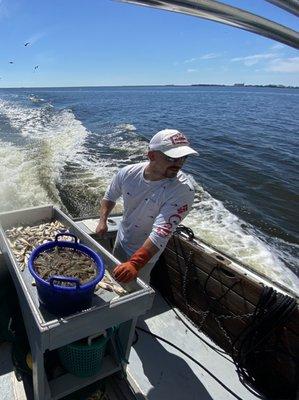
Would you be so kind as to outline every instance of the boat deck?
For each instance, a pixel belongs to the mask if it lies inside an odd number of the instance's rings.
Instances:
[[[1,398],[9,400],[21,400],[26,399],[23,382],[18,381],[15,374],[13,370],[13,366],[11,358],[11,344],[7,342],[0,343],[0,384]]]
[[[143,318],[139,318],[137,326],[150,331],[172,343],[198,361],[203,367],[198,365],[178,350],[145,332],[138,330],[138,340],[131,350],[127,372],[127,378],[136,395],[131,396],[125,384],[118,379],[107,379],[107,387],[106,398],[110,400],[131,399],[143,399],[156,400],[165,399],[178,400],[189,399],[211,400],[234,399],[251,400],[259,398],[250,392],[240,383],[235,366],[231,361],[230,356],[225,358],[210,348],[208,344],[215,346],[208,337],[200,332],[197,333],[204,341],[195,336],[183,323],[161,296],[157,292],[153,307]],[[9,343],[3,343],[0,347],[1,356],[0,360],[0,389],[6,400],[31,400],[30,390],[25,393],[23,383],[16,380],[10,356]],[[230,393],[208,373],[210,372],[215,376],[235,394]],[[197,331],[183,315],[179,314],[183,319],[193,330]],[[119,386],[117,391],[112,389],[115,385]]]
[[[203,367],[198,365],[178,350],[154,337],[138,329],[138,340],[131,351],[128,369],[128,378],[136,393],[150,400],[166,399],[177,400],[212,400],[233,399],[252,400],[258,398],[243,386],[239,380],[236,369],[229,356],[225,355],[226,359],[208,346],[208,344],[218,348],[209,338],[199,331],[180,313],[176,310],[182,318],[204,341],[195,336],[179,319],[175,313],[158,293],[155,298],[153,307],[137,325],[163,338],[172,343],[199,362]],[[236,395],[230,393],[207,372],[208,371],[214,375]]]

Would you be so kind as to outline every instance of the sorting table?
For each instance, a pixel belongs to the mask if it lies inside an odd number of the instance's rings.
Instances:
[[[98,374],[87,378],[78,378],[69,373],[65,373],[58,377],[52,379],[48,378],[45,367],[45,353],[86,337],[96,334],[112,327],[118,326],[118,337],[124,353],[123,359],[128,359],[129,354],[134,335],[137,318],[151,308],[154,296],[153,289],[140,280],[127,285],[128,293],[121,297],[116,296],[115,293],[100,289],[96,291],[90,308],[66,317],[58,318],[47,312],[39,303],[36,287],[32,285],[32,277],[27,267],[22,271],[13,253],[5,233],[7,229],[18,226],[34,226],[43,223],[58,220],[66,226],[70,232],[76,235],[81,242],[99,254],[103,259],[106,269],[110,270],[118,261],[114,256],[92,238],[64,213],[53,205],[49,205],[4,213],[0,213],[0,247],[16,287],[32,354],[33,391],[35,400],[50,400],[58,399],[66,395],[125,368],[125,366],[112,351],[105,356],[101,370]]]

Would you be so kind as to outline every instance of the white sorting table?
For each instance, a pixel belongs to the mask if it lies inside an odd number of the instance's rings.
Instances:
[[[115,293],[108,292],[100,289],[96,292],[93,298],[92,306],[88,309],[66,317],[58,318],[47,312],[39,303],[36,287],[32,285],[32,277],[28,268],[21,271],[4,232],[14,226],[32,226],[47,222],[59,220],[73,233],[79,238],[81,243],[86,245],[102,256],[105,266],[108,270],[118,262],[110,253],[89,236],[75,223],[67,216],[54,206],[50,205],[9,212],[0,214],[0,246],[16,287],[28,337],[31,349],[33,362],[33,388],[35,400],[51,400],[58,399],[64,396],[118,371],[125,367],[112,352],[105,356],[102,369],[97,375],[87,378],[79,378],[67,373],[53,379],[49,379],[45,369],[44,360],[46,351],[51,351],[75,341],[97,333],[114,326],[119,326],[119,339],[124,352],[124,358],[128,359],[133,338],[137,318],[151,308],[154,296],[154,290],[140,280],[129,285],[129,293],[121,297],[115,297]]]

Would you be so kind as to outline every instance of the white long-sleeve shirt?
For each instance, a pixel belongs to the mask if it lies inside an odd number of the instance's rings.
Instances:
[[[118,238],[124,250],[130,256],[139,248],[143,245],[144,241],[148,238],[161,250],[150,261],[156,261],[165,247],[172,234],[190,210],[194,200],[194,189],[190,180],[184,173],[180,171],[175,178],[167,178],[157,181],[149,181],[144,178],[144,170],[148,162],[145,162],[127,166],[119,170],[114,176],[104,196],[104,199],[114,202],[121,196],[123,197],[124,207],[123,219],[120,225],[118,234]]]

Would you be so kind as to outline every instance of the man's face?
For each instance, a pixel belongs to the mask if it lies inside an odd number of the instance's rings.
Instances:
[[[165,178],[173,178],[177,176],[177,174],[182,167],[187,157],[187,156],[182,157],[178,158],[172,158],[167,156],[163,153],[159,151],[155,151],[155,160],[156,168],[159,169],[159,173],[160,171],[162,177]]]

